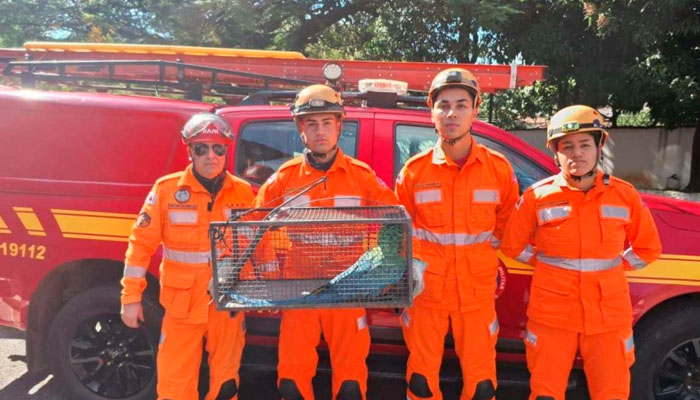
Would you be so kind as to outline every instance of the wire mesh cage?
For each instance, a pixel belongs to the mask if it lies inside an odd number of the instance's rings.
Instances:
[[[215,222],[210,225],[210,233],[214,282],[212,295],[219,310],[359,307],[404,307],[410,305],[412,288],[411,265],[411,222],[404,208],[400,206],[376,207],[299,207],[275,209],[273,213],[268,209],[234,211],[233,217],[227,222]]]

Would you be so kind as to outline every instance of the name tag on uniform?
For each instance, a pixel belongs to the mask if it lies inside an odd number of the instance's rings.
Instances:
[[[489,189],[474,189],[473,194],[472,201],[475,203],[488,203],[492,204],[496,203],[500,203],[500,195],[499,190]]]
[[[357,207],[361,206],[361,198],[358,196],[346,196],[340,195],[334,197],[334,207]]]
[[[198,220],[198,213],[195,211],[170,211],[168,214],[170,223],[175,224],[196,224]]]
[[[311,202],[310,196],[306,195],[301,195],[295,199],[290,202],[287,206],[288,207],[306,207],[310,206],[310,202]],[[285,201],[286,201],[293,196],[285,196]]]
[[[432,189],[416,191],[414,200],[416,204],[420,204],[436,202],[442,202],[441,189]]]

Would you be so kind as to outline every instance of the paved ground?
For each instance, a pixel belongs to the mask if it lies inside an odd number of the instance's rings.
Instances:
[[[61,395],[59,385],[47,372],[33,375],[27,374],[24,359],[25,351],[24,332],[0,326],[0,400],[73,400]],[[247,367],[241,370],[242,387],[239,400],[278,400],[275,387],[276,373],[265,368]],[[392,377],[372,377],[369,382],[368,399],[395,400],[405,399],[405,384],[403,380]],[[527,387],[515,387],[499,388],[498,400],[527,400],[528,391]],[[330,392],[330,374],[322,370],[314,380],[318,400],[326,400]],[[456,400],[462,385],[456,382],[442,384],[442,389],[446,400]],[[567,400],[583,400],[588,398],[585,388],[580,388],[568,394]]]

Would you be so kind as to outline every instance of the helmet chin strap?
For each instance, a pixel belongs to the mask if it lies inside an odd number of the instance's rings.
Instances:
[[[584,179],[595,175],[596,168],[594,167],[592,170],[585,174],[581,175],[573,175],[565,171],[564,172],[565,176],[567,179],[571,179],[577,182],[581,182]]]
[[[455,138],[451,139],[442,134],[436,129],[436,131],[437,135],[441,138],[442,142],[450,146],[454,146],[454,145],[465,137],[471,132],[467,131],[461,135]]]

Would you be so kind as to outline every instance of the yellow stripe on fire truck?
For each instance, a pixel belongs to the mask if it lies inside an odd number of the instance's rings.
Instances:
[[[0,219],[0,233],[4,233],[9,234],[11,233],[11,231],[1,216]]]
[[[62,233],[65,238],[127,242],[132,227],[137,215],[125,213],[116,213],[100,212],[79,210],[51,209],[51,210]]]
[[[29,235],[36,236],[46,236],[46,233],[42,225],[34,211],[31,207],[12,207],[21,222],[27,231]]]

